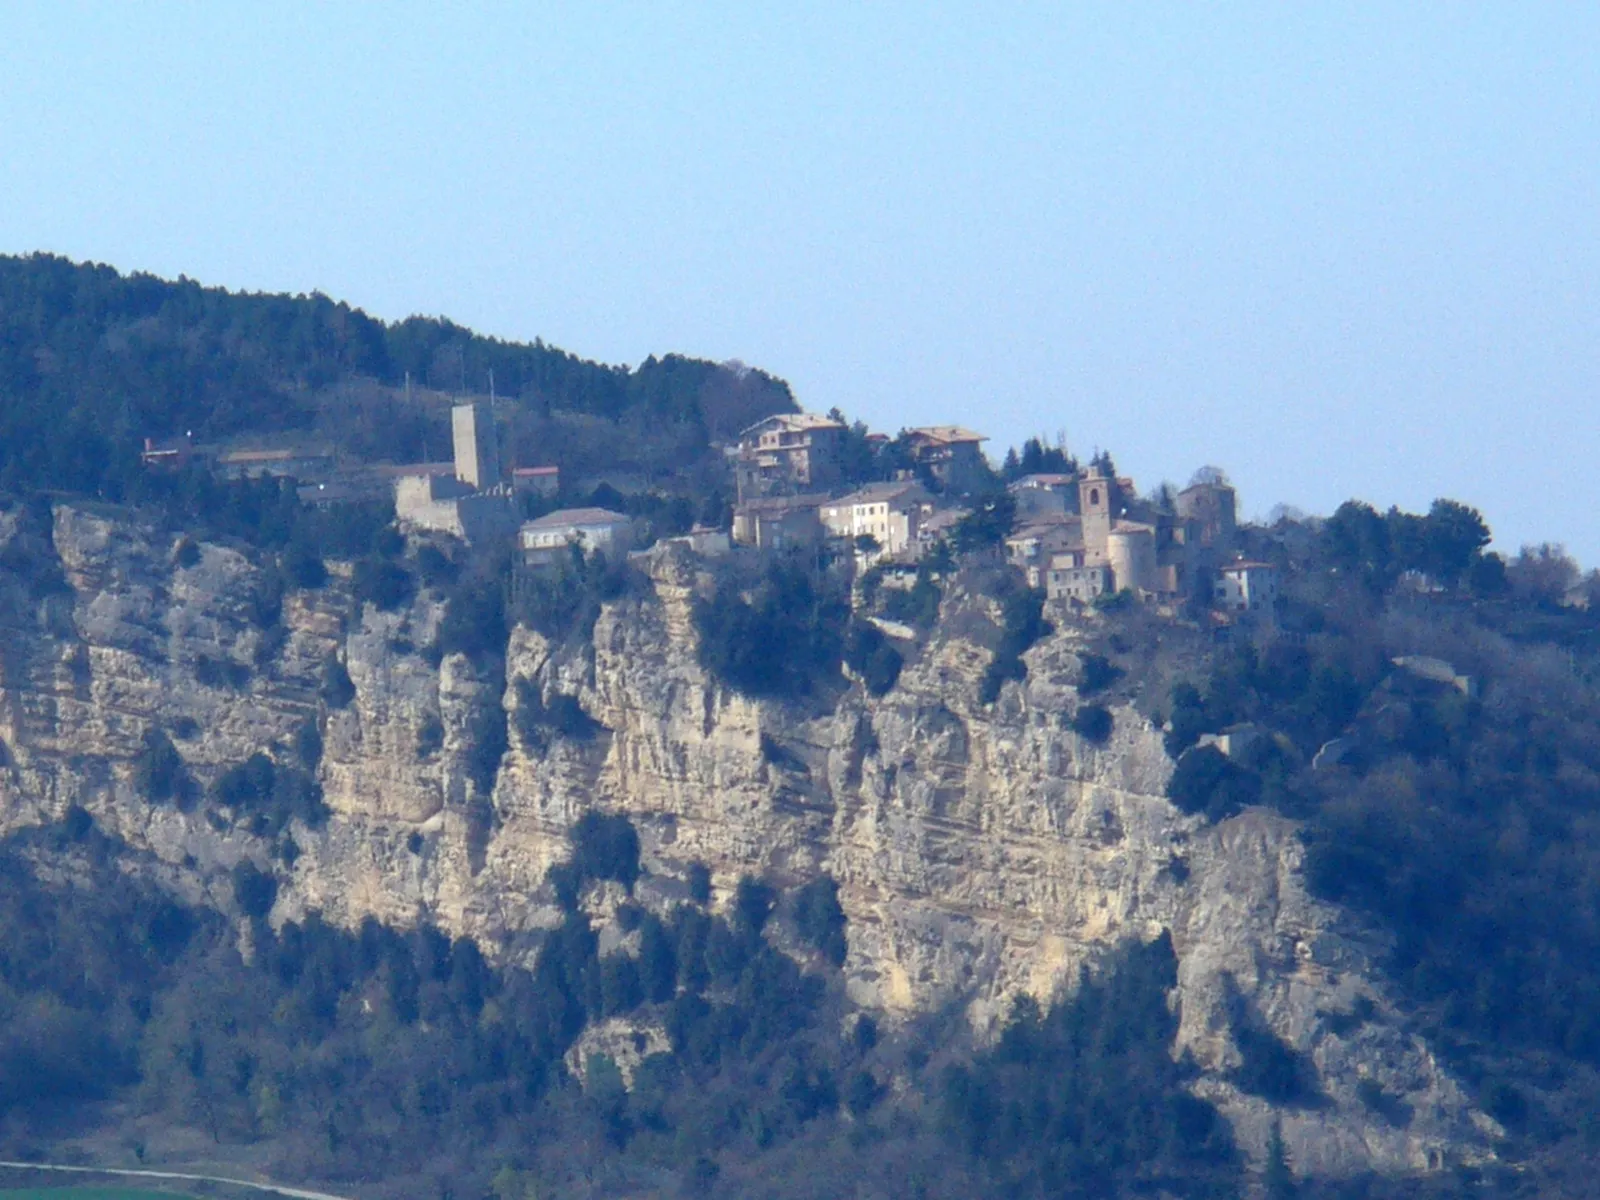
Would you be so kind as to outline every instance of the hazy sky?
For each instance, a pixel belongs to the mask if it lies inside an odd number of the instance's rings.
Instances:
[[[1600,563],[1595,464],[1600,460],[1600,9],[1591,4],[1091,5],[128,4],[70,5],[0,5],[0,251],[40,249],[242,289],[324,291],[386,318],[436,312],[502,337],[545,339],[589,358],[632,363],[660,351],[745,360],[787,378],[807,408],[841,407],[880,428],[958,421],[990,434],[995,454],[1030,433],[1063,431],[1076,452],[1107,448],[1143,488],[1214,462],[1230,471],[1252,515],[1281,501],[1324,513],[1349,496],[1415,508],[1442,494],[1481,506],[1505,549],[1547,538]]]

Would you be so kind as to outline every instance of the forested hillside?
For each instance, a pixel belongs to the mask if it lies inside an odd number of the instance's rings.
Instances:
[[[481,337],[434,318],[386,324],[326,298],[240,295],[39,256],[0,260],[1,780],[26,816],[0,843],[0,1151],[49,1157],[81,1127],[172,1132],[367,1196],[887,1196],[1586,1195],[1600,1147],[1600,585],[1552,546],[1496,554],[1482,514],[1446,499],[1417,514],[1347,503],[1330,517],[1245,527],[1235,550],[1274,568],[1282,590],[1269,612],[1224,615],[1204,595],[1162,608],[1122,592],[1086,605],[1048,603],[1003,556],[1016,498],[992,490],[910,569],[855,572],[849,547],[613,560],[581,553],[538,576],[444,538],[403,537],[384,505],[310,510],[288,483],[144,469],[141,440],[192,430],[198,440],[309,438],[364,460],[416,460],[443,446],[449,400],[494,386],[512,453],[651,478],[651,492],[618,498],[652,535],[726,516],[726,465],[712,441],[793,401],[785,385],[758,372],[670,356],[629,370]],[[1339,1005],[1269,1015],[1239,990],[1208,1011],[1180,932],[1207,900],[1199,879],[1272,828],[1269,908],[1309,892],[1326,924],[1261,944],[1256,974],[1346,987]],[[917,904],[924,977],[943,970],[971,1000],[1000,955],[969,932],[986,907],[1069,930],[1061,895],[1096,891],[1108,907],[1137,892],[1123,924],[1096,925],[1084,965],[974,1021],[962,1002],[885,1005],[892,923]],[[450,878],[468,907],[546,909],[495,945],[444,932],[447,904],[390,926],[369,915],[340,927],[310,905],[295,867],[366,840],[383,845],[385,878]],[[1439,1144],[1421,1099],[1480,1121],[1491,1155],[1293,1179],[1281,1125],[1329,1112],[1375,1144]],[[368,819],[382,785],[443,778],[438,812]],[[716,890],[702,848],[674,860],[698,821],[728,826]],[[986,888],[1007,861],[1053,875],[1018,901]],[[1003,473],[1068,470],[1069,456],[1033,440]],[[1322,938],[1376,949],[1335,981]],[[208,760],[198,696],[232,749]],[[487,867],[482,843],[518,823],[520,842]],[[874,460],[860,425],[846,447],[876,472],[899,460]],[[458,878],[445,852],[456,835],[477,845]],[[1215,1027],[1180,1038],[1184,1016],[1209,1011]],[[1414,1051],[1408,1077],[1371,1045]],[[1029,926],[1014,958],[1044,953]],[[128,513],[60,493],[143,506]],[[1003,859],[1009,819],[1022,857]]]
[[[61,489],[118,500],[142,495],[138,455],[143,439],[191,432],[200,440],[292,432],[323,438],[374,460],[414,461],[447,445],[443,421],[404,404],[402,386],[408,375],[415,389],[456,396],[494,392],[515,403],[517,415],[528,422],[565,419],[603,422],[613,447],[649,431],[678,431],[662,452],[688,458],[761,416],[795,407],[787,385],[760,372],[671,355],[648,359],[635,369],[597,364],[541,343],[513,343],[479,336],[444,319],[417,316],[390,324],[320,294],[295,296],[235,293],[183,279],[175,282],[42,254],[0,258],[0,490]]]

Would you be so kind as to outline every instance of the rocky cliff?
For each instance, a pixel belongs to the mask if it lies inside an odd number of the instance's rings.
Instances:
[[[0,814],[6,828],[56,818],[78,803],[106,830],[170,863],[174,885],[227,906],[227,869],[246,857],[280,877],[274,921],[317,910],[336,922],[432,920],[505,956],[528,956],[560,915],[544,872],[570,852],[566,831],[591,806],[628,814],[644,843],[643,903],[661,906],[685,894],[690,864],[705,863],[722,897],[747,873],[787,886],[829,871],[849,920],[848,988],[858,1003],[894,1016],[957,1006],[982,1034],[1021,991],[1048,999],[1116,939],[1170,931],[1179,959],[1180,1046],[1203,1069],[1195,1088],[1220,1105],[1246,1148],[1259,1155],[1276,1120],[1301,1171],[1427,1170],[1489,1156],[1496,1131],[1408,1025],[1379,969],[1383,936],[1306,893],[1294,825],[1258,809],[1215,825],[1181,814],[1162,795],[1171,768],[1157,731],[1129,705],[1114,705],[1111,739],[1094,745],[1072,732],[1087,626],[1067,621],[1026,655],[1027,678],[985,706],[978,689],[990,652],[947,620],[882,699],[855,688],[813,711],[746,699],[718,685],[698,666],[690,602],[704,581],[687,555],[653,557],[649,587],[604,609],[589,644],[559,646],[524,628],[513,632],[501,663],[426,656],[443,609],[427,592],[400,612],[354,611],[341,579],[262,610],[268,582],[251,556],[219,545],[190,546],[120,510],[58,503],[51,512],[0,512]],[[206,804],[149,803],[136,767],[150,730],[170,736],[200,790],[259,750],[281,759],[307,726],[321,735],[318,776],[331,816],[315,830],[296,822],[286,839],[253,836]],[[1297,1051],[1321,1098],[1277,1109],[1233,1085],[1243,1030],[1272,1035]],[[599,727],[585,736],[512,737],[498,768],[482,766],[483,733],[530,701],[573,696]],[[355,697],[340,706],[323,683],[334,660],[347,672]],[[983,619],[983,599],[967,598],[969,622]]]

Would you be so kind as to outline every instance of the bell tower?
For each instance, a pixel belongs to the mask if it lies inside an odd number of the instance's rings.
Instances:
[[[1108,478],[1100,467],[1091,464],[1078,480],[1079,502],[1083,540],[1089,562],[1104,561],[1112,525],[1114,481]]]

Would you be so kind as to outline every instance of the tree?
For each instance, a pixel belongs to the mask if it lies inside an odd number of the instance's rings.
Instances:
[[[1268,1144],[1263,1174],[1263,1186],[1267,1200],[1290,1200],[1298,1193],[1282,1135],[1281,1122],[1274,1120]]]
[[[973,510],[955,524],[951,539],[953,548],[959,555],[1000,546],[1012,531],[1015,523],[1016,501],[1008,491],[996,491],[976,499]]]
[[[1425,520],[1424,533],[1424,569],[1446,582],[1453,582],[1462,577],[1492,539],[1490,531],[1478,510],[1452,500],[1435,499]]]

